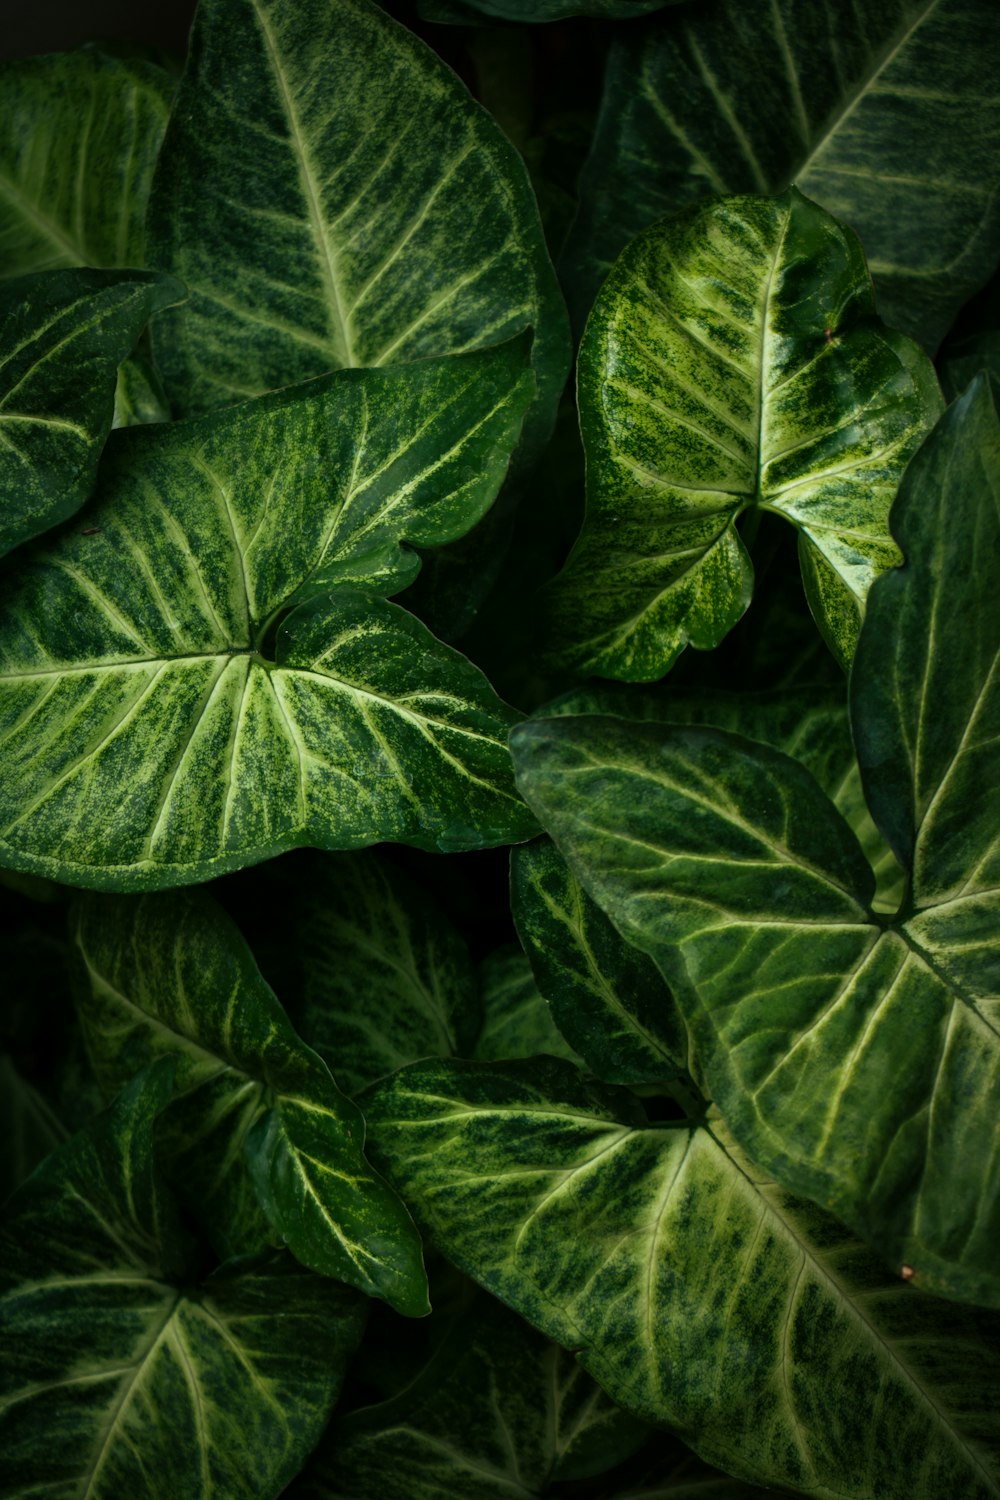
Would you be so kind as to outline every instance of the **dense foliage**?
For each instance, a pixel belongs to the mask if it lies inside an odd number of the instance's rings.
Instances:
[[[200,0],[186,63],[103,45],[0,65],[0,885],[6,986],[0,1017],[0,1491],[13,1500],[464,1500],[749,1500],[763,1488],[832,1500],[998,1500],[1000,1480],[1000,431],[1000,31],[992,0],[400,0]]]

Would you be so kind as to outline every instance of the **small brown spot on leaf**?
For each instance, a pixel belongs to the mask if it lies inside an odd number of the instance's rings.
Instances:
[[[91,527],[83,530],[81,534],[85,536],[89,536],[99,534],[102,528],[97,527]]]
[[[904,1281],[908,1281],[912,1279],[914,1275],[914,1270],[911,1266],[904,1264],[901,1268],[900,1275]]]

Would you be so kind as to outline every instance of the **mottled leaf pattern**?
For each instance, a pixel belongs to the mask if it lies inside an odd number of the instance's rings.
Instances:
[[[112,1108],[52,1156],[12,1201],[0,1244],[0,1481],[8,1496],[111,1497],[132,1494],[163,1500],[182,1494],[200,1500],[221,1495],[275,1497],[302,1465],[330,1412],[364,1324],[363,1299],[341,1286],[305,1271],[284,1255],[226,1265],[199,1283],[172,1204],[154,1175],[152,1127],[170,1092],[170,1063],[161,1063],[133,1082]]]
[[[929,362],[912,344],[877,323],[869,277],[857,239],[794,189],[779,199],[734,198],[692,208],[646,231],[621,255],[594,308],[580,357],[579,390],[581,429],[587,454],[587,516],[580,538],[552,594],[554,646],[575,669],[631,681],[662,677],[687,643],[704,650],[719,644],[749,604],[754,573],[736,523],[743,512],[774,511],[798,527],[804,580],[814,616],[837,657],[849,663],[872,579],[899,559],[886,521],[904,466],[943,405]]]
[[[443,849],[478,847],[528,836],[534,825],[513,790],[505,736],[517,716],[497,699],[480,673],[403,610],[370,597],[402,587],[419,565],[409,546],[459,535],[486,509],[502,479],[530,392],[522,344],[393,371],[347,371],[201,421],[113,434],[99,489],[85,521],[33,550],[5,585],[8,606],[0,621],[0,740],[6,768],[0,799],[0,856],[10,865],[96,887],[166,886],[206,878],[303,843],[349,849],[386,839]]]
[[[118,367],[134,347],[150,315],[185,296],[183,287],[173,279],[143,272],[114,273],[79,269],[44,273],[0,283],[0,554],[62,521],[82,506],[92,490],[101,450],[113,423]]]
[[[451,1060],[405,1068],[363,1097],[374,1151],[434,1242],[461,1268],[578,1356],[611,1397],[645,1419],[669,1423],[706,1458],[749,1480],[862,1500],[910,1500],[915,1493],[958,1493],[985,1500],[1000,1491],[1000,1422],[980,1392],[995,1377],[996,1319],[918,1295],[901,1280],[888,1280],[858,1243],[825,1213],[788,1196],[750,1167],[719,1125],[649,1127],[629,1094],[587,1083],[568,1063],[475,1064]]]
[[[483,1016],[482,1028],[470,1055],[484,1061],[530,1057],[544,1053],[580,1062],[580,1058],[556,1028],[551,1010],[537,985],[528,959],[514,944],[492,952],[480,965],[480,982]]]
[[[93,1065],[108,1093],[158,1056],[176,1057],[178,1099],[165,1113],[162,1130],[173,1171],[211,1225],[223,1254],[256,1250],[264,1238],[247,1179],[247,1165],[271,1229],[308,1266],[386,1299],[406,1314],[428,1310],[419,1239],[403,1206],[363,1158],[364,1122],[357,1108],[340,1092],[322,1061],[299,1039],[258,971],[240,935],[210,900],[197,892],[137,897],[86,897],[76,907],[75,938],[83,969],[78,1005]]]
[[[996,265],[1000,209],[1000,88],[1000,37],[992,0],[819,0],[773,0],[751,7],[739,0],[704,0],[638,28],[619,31],[612,48],[600,119],[581,187],[581,206],[565,265],[581,323],[600,281],[627,240],[654,220],[710,193],[780,193],[792,183],[859,233],[875,282],[880,313],[888,323],[934,348],[966,299],[986,280]]]
[[[112,56],[91,45],[76,51],[7,61],[0,68],[0,89],[5,103],[0,119],[0,276],[15,276],[51,268],[74,266],[144,266],[144,221],[149,185],[173,95],[173,80],[166,71],[145,59]]]
[[[183,278],[192,295],[181,316],[161,320],[156,345],[173,398],[190,414],[338,367],[406,362],[500,342],[530,324],[541,400],[532,421],[543,434],[550,425],[569,361],[565,315],[523,166],[501,132],[431,51],[367,0],[206,0],[198,9],[190,58],[158,166],[150,213],[151,258]]]

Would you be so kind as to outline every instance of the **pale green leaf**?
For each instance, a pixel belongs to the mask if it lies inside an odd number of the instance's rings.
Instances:
[[[560,1343],[578,1352],[581,1364],[615,1400],[644,1419],[668,1423],[705,1458],[753,1482],[788,1486],[828,1500],[913,1500],[914,1495],[957,1495],[980,1500],[1000,1494],[1000,1420],[982,1393],[996,1378],[996,1318],[922,1296],[898,1279],[889,1279],[836,1220],[779,1190],[742,1157],[719,1124],[649,1126],[627,1092],[589,1084],[565,1062],[480,1064],[453,1061],[413,1065],[376,1086],[363,1099],[374,1151],[434,1243],[466,1272]]]
[[[51,268],[85,265],[99,267],[144,266],[144,219],[151,176],[168,115],[174,84],[168,72],[146,59],[111,55],[88,45],[76,51],[3,62],[0,75],[0,276],[15,276]]]
[[[858,231],[874,278],[880,312],[887,322],[934,348],[962,305],[995,269],[1000,222],[1000,36],[993,0],[853,0],[848,14],[837,0],[771,0],[767,5],[747,5],[744,0],[700,0],[640,29],[621,29],[613,45],[594,145],[581,182],[581,209],[565,264],[581,321],[602,277],[628,239],[654,220],[710,193],[779,193],[792,184]]]
[[[216,1500],[221,1495],[257,1500],[276,1496],[301,1466],[327,1420],[364,1324],[364,1301],[348,1289],[305,1271],[285,1255],[228,1264],[203,1280],[152,1165],[153,1124],[170,1093],[170,1064],[161,1063],[133,1082],[112,1108],[54,1154],[11,1201],[0,1250],[0,1483],[10,1500],[44,1493],[56,1500],[116,1500],[125,1493],[146,1500]]]
[[[77,904],[73,930],[84,973],[78,994],[79,1011],[93,1065],[107,1093],[160,1056],[176,1057],[176,1100],[165,1112],[160,1130],[173,1174],[213,1231],[214,1240],[224,1255],[256,1250],[264,1238],[246,1168],[273,1231],[305,1265],[384,1298],[406,1314],[428,1310],[420,1241],[403,1206],[363,1158],[364,1122],[357,1108],[340,1092],[323,1062],[298,1038],[236,929],[204,894],[185,892],[128,898],[86,897]]]
[[[307,1041],[327,1063],[346,1092],[352,1094],[405,1063],[432,1056],[467,1055],[478,1030],[479,1013],[474,970],[465,941],[430,894],[390,862],[375,853],[358,853],[342,856],[318,855],[302,873],[293,939],[301,972],[299,1028]]]
[[[780,198],[734,198],[698,205],[645,231],[621,255],[593,309],[579,360],[580,421],[588,462],[586,522],[566,568],[552,587],[552,624],[556,656],[577,670],[628,680],[653,680],[665,674],[687,643],[704,650],[718,644],[746,610],[754,573],[736,525],[741,515],[775,511],[798,528],[804,580],[816,621],[840,662],[849,664],[872,580],[898,560],[887,517],[906,463],[943,406],[929,360],[914,345],[879,325],[863,255],[854,235],[794,190]]]
[[[184,297],[184,288],[174,279],[144,272],[109,272],[79,269],[22,277],[0,285],[0,554],[64,520],[83,505],[93,488],[99,457],[113,422],[118,367],[131,351],[152,313]]]
[[[344,371],[214,417],[111,434],[98,491],[82,522],[20,556],[0,622],[0,741],[6,770],[0,795],[0,857],[11,866],[88,886],[128,888],[189,883],[305,843],[346,850],[388,839],[441,849],[480,847],[526,837],[535,826],[513,788],[505,735],[518,716],[497,699],[480,673],[405,612],[369,595],[400,588],[418,564],[410,545],[459,535],[485,510],[500,484],[531,391],[521,341],[495,350],[389,371]]]
[[[463,85],[426,46],[367,0],[204,0],[198,9],[187,67],[157,169],[150,209],[151,257],[183,278],[192,294],[183,314],[160,321],[156,345],[171,396],[187,414],[340,367],[407,362],[496,343],[529,325],[536,331],[532,357],[541,398],[530,420],[541,435],[550,425],[569,359],[565,314],[523,165],[494,122],[472,102]]]
[[[580,1058],[556,1027],[551,1010],[537,985],[527,956],[513,944],[493,952],[480,964],[480,985],[484,1023],[470,1055],[484,1061],[531,1057],[543,1053],[581,1062]]]
[[[405,1389],[389,1401],[354,1412],[332,1423],[294,1495],[306,1500],[454,1500],[531,1500],[549,1492],[549,1484],[606,1472],[640,1446],[647,1432],[642,1424],[609,1401],[572,1358],[494,1300],[479,1296],[456,1317],[425,1366]]]

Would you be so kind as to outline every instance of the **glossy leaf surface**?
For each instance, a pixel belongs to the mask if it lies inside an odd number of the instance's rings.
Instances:
[[[720,1127],[648,1126],[630,1095],[588,1083],[567,1063],[473,1064],[452,1060],[406,1068],[365,1095],[364,1105],[378,1161],[409,1202],[434,1243],[480,1283],[569,1349],[614,1399],[645,1419],[669,1423],[707,1459],[755,1482],[786,1485],[816,1495],[908,1500],[916,1492],[996,1496],[999,1425],[979,1395],[996,1364],[994,1319],[917,1295],[900,1280],[888,1280],[847,1232],[821,1211],[789,1197],[751,1168]]]
[[[216,1244],[227,1254],[258,1250],[264,1237],[246,1168],[273,1231],[307,1266],[384,1298],[406,1314],[428,1310],[420,1243],[403,1205],[363,1158],[364,1122],[357,1108],[340,1092],[322,1061],[298,1038],[235,928],[205,895],[187,892],[134,898],[86,897],[76,907],[75,940],[85,970],[77,999],[92,1064],[108,1094],[140,1069],[163,1055],[175,1057],[177,1101],[166,1110],[162,1128],[173,1171],[197,1209],[213,1227]]]
[[[887,322],[934,348],[964,302],[986,280],[996,265],[1000,207],[997,161],[1000,144],[1000,41],[992,0],[858,0],[847,23],[838,0],[776,0],[761,9],[736,0],[704,0],[696,6],[669,12],[645,28],[621,30],[612,48],[598,129],[581,184],[581,210],[566,260],[581,322],[602,278],[627,240],[662,214],[674,212],[707,193],[780,193],[792,184],[858,231],[874,278],[880,313]]]
[[[794,190],[780,199],[736,198],[697,206],[644,232],[621,256],[594,306],[579,360],[580,427],[587,454],[587,518],[566,569],[553,586],[552,616],[557,648],[575,669],[633,681],[660,678],[687,643],[704,650],[716,646],[742,615],[750,600],[754,573],[736,523],[743,512],[775,511],[797,527],[804,580],[814,616],[836,656],[849,663],[871,581],[899,559],[886,520],[905,465],[943,405],[930,362],[914,345],[878,324],[865,262],[856,238]]]
[[[372,852],[319,857],[312,863],[302,896],[294,941],[302,974],[300,1030],[324,1060],[349,1095],[407,1062],[430,1056],[466,1055],[478,1031],[479,1013],[475,976],[467,945],[433,898],[393,864]]]
[[[96,267],[144,266],[144,220],[150,181],[173,95],[173,81],[167,71],[143,59],[108,55],[98,47],[86,46],[76,51],[7,61],[0,68],[0,90],[5,104],[0,118],[0,276],[16,276],[52,268],[84,265]]]
[[[0,284],[0,554],[62,521],[81,507],[92,490],[101,450],[113,424],[118,368],[134,346],[152,313],[184,297],[183,287],[173,279],[143,272],[114,273],[79,269],[20,278]]]
[[[517,716],[497,699],[480,673],[403,611],[370,596],[400,588],[419,564],[406,543],[443,540],[471,526],[497,492],[530,392],[518,343],[500,349],[392,372],[349,371],[199,422],[125,431],[111,438],[100,488],[85,521],[30,552],[6,585],[7,607],[0,624],[0,743],[7,768],[0,797],[0,847],[5,863],[79,884],[120,888],[162,886],[200,880],[303,843],[349,849],[388,838],[437,849],[479,847],[529,835],[534,825],[513,790],[505,736]]]
[[[8,1224],[0,1237],[0,1470],[5,1496],[110,1497],[126,1494],[168,1500],[181,1493],[195,1500],[218,1496],[272,1497],[296,1474],[326,1421],[364,1324],[364,1303],[355,1293],[304,1270],[284,1255],[228,1264],[199,1283],[173,1205],[154,1173],[152,1146],[153,1121],[170,1093],[170,1065],[162,1064],[133,1082],[113,1107],[51,1157],[11,1202]]]
[[[550,1008],[538,987],[526,955],[513,944],[494,951],[479,965],[483,1018],[482,1027],[471,1055],[482,1061],[530,1057],[543,1053],[566,1058],[576,1062],[581,1060],[556,1027]]]
[[[408,362],[503,341],[529,324],[536,331],[532,357],[538,375],[540,431],[549,426],[569,362],[565,315],[523,166],[497,126],[473,103],[456,77],[421,43],[367,0],[207,0],[198,10],[187,67],[159,163],[149,215],[153,262],[175,271],[192,290],[183,315],[162,320],[157,343],[171,395],[187,414],[340,367]]]
[[[418,1377],[393,1400],[355,1412],[333,1423],[295,1494],[305,1500],[372,1500],[426,1500],[447,1495],[451,1500],[528,1500],[548,1492],[549,1482],[580,1478],[609,1469],[641,1444],[646,1431],[641,1423],[613,1405],[570,1357],[497,1302],[480,1296],[453,1324]]]

